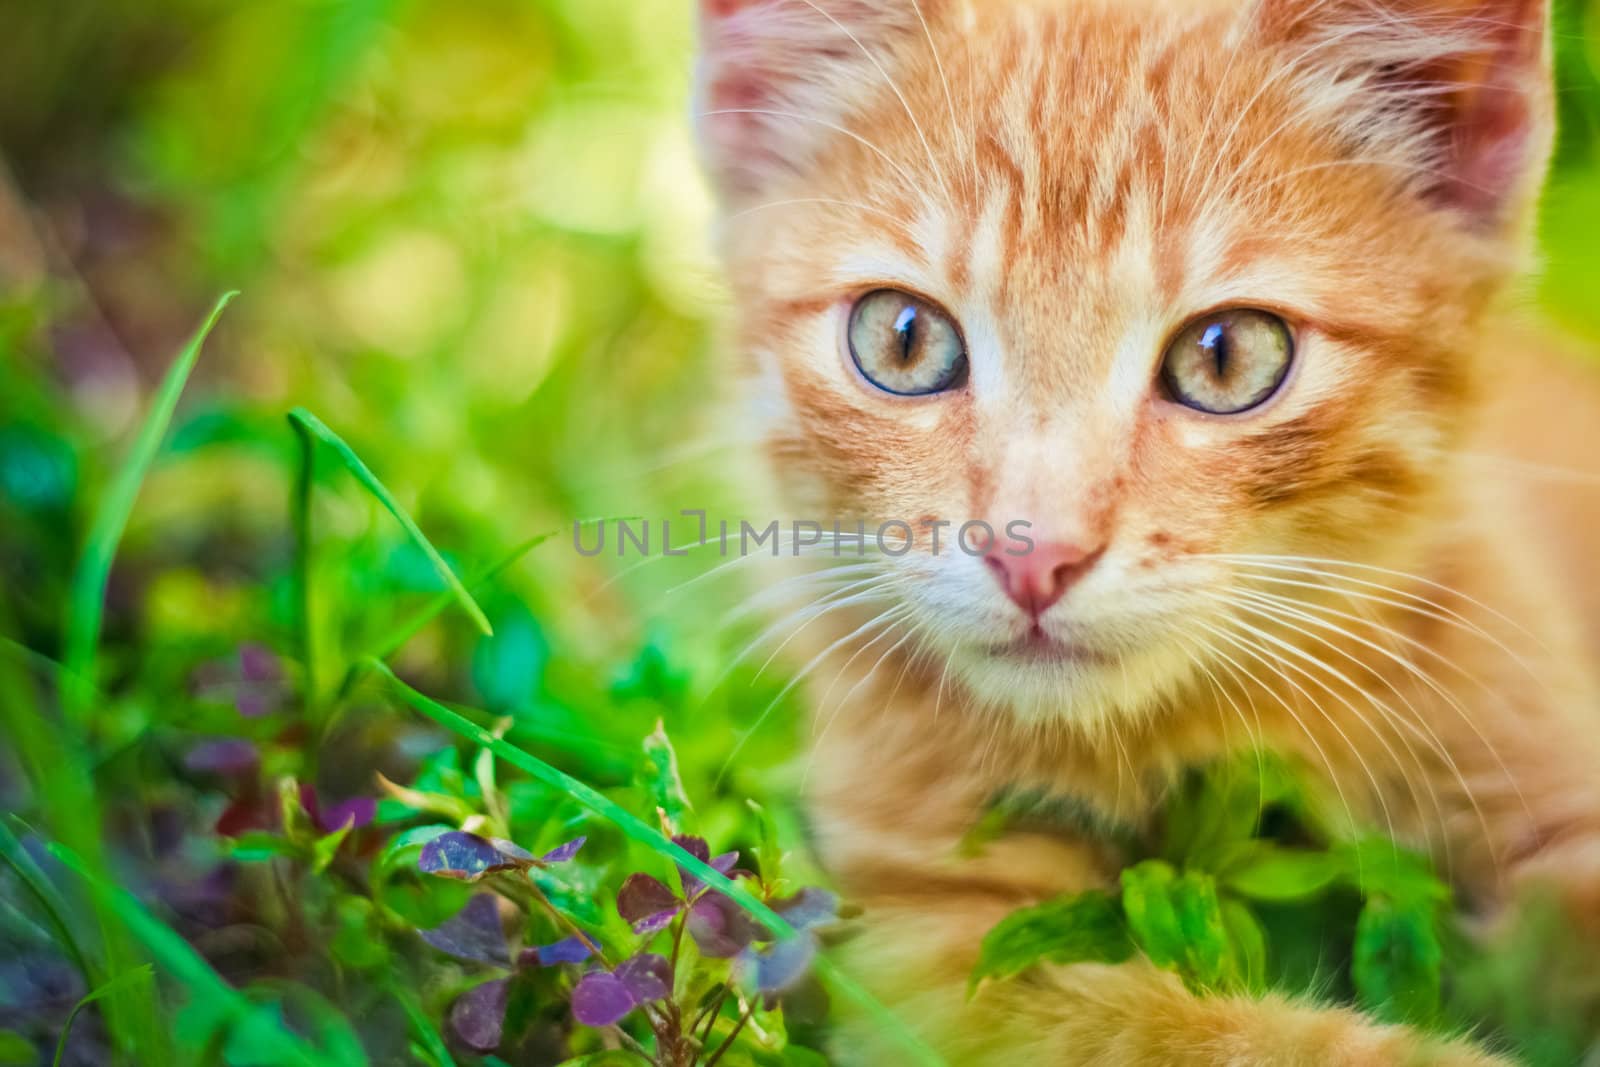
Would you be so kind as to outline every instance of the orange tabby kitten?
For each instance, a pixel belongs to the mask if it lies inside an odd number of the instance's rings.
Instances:
[[[1593,652],[1600,649],[1600,567],[1582,534],[1600,515],[1548,465],[1596,464],[1597,389],[1516,321],[1514,284],[1530,258],[1533,207],[1553,130],[1544,0],[704,0],[700,113],[705,156],[724,203],[722,242],[738,304],[740,347],[777,484],[796,515],[913,523],[914,551],[879,554],[832,620],[809,784],[823,850],[870,930],[851,949],[870,984],[956,1064],[1491,1063],[1488,1053],[1308,1002],[1190,995],[1176,978],[1145,964],[1049,967],[965,997],[981,936],[1018,905],[1115,881],[1120,860],[1095,839],[1015,833],[966,858],[956,844],[1000,787],[1041,787],[1123,824],[1147,820],[1181,770],[1255,743],[1291,754],[1332,784],[1354,820],[1434,850],[1469,906],[1485,916],[1529,881],[1553,881],[1578,923],[1600,928],[1600,734]],[[1029,522],[1031,553],[952,551],[953,526]],[[850,1063],[900,1063],[866,1028],[841,1042]]]

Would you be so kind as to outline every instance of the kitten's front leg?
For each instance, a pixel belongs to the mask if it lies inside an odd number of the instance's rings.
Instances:
[[[959,842],[991,786],[981,768],[1006,765],[1004,756],[986,758],[983,743],[952,722],[939,731],[884,716],[836,729],[815,755],[813,808],[822,850],[849,900],[863,909],[864,932],[845,946],[846,966],[956,1067],[1054,1067],[1058,1065],[1333,1065],[1490,1065],[1500,1062],[1467,1044],[1443,1041],[1403,1027],[1380,1025],[1352,1010],[1316,1007],[1279,997],[1195,996],[1174,976],[1146,964],[1041,966],[1019,978],[987,984],[971,999],[966,989],[985,933],[1014,909],[1066,892],[1111,886],[1117,861],[1092,842],[1029,834],[1004,836],[975,856],[960,855]],[[865,1019],[846,1022],[835,1048],[841,1063],[874,1067],[907,1062],[903,1051]]]
[[[1487,1067],[1504,1062],[1466,1044],[1437,1039],[1403,1027],[1379,1025],[1349,1009],[1310,1007],[1278,997],[1195,996],[1174,976],[1146,964],[1045,966],[1017,979],[987,985],[969,1000],[965,985],[984,931],[1009,911],[1013,902],[982,894],[952,892],[919,898],[866,897],[867,933],[850,946],[847,964],[955,1067],[1056,1067],[1060,1065],[1135,1067],[1243,1065],[1325,1067],[1389,1067],[1403,1064]],[[841,1064],[876,1065],[905,1062],[904,1053],[866,1020],[847,1023],[835,1047]]]

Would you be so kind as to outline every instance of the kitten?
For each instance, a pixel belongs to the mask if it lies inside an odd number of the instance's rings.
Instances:
[[[1149,964],[1058,966],[965,996],[981,936],[1018,905],[1116,881],[1117,859],[1091,837],[1015,833],[966,858],[956,846],[996,789],[1020,784],[1065,796],[1109,821],[1147,821],[1180,771],[1255,743],[1290,754],[1332,783],[1354,819],[1434,851],[1472,907],[1488,914],[1528,882],[1553,881],[1578,923],[1600,929],[1600,736],[1594,654],[1600,647],[1600,568],[1584,540],[1596,503],[1553,477],[1549,465],[1600,467],[1584,440],[1600,423],[1600,393],[1515,312],[1553,123],[1546,4],[1540,0],[703,0],[699,133],[723,207],[721,242],[738,307],[739,348],[776,483],[793,515],[913,523],[914,551],[873,553],[869,578],[828,612],[809,787],[824,854],[870,930],[851,950],[868,983],[956,1064],[1489,1063],[1488,1053],[1339,1010],[1274,998],[1197,997]],[[1026,521],[1033,552],[1002,552],[932,551],[933,520]],[[864,1026],[841,1042],[849,1063],[900,1063]]]

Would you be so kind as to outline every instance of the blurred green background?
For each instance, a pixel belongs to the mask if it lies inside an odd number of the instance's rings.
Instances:
[[[163,833],[211,825],[231,798],[182,770],[197,740],[242,732],[263,746],[266,771],[293,774],[336,797],[370,791],[374,768],[410,782],[438,738],[391,711],[348,701],[313,744],[283,721],[242,731],[207,687],[207,670],[238,686],[240,648],[269,650],[289,664],[297,644],[290,500],[299,459],[284,413],[303,404],[350,442],[463,574],[479,573],[526,538],[592,516],[670,517],[686,506],[731,513],[740,497],[729,461],[745,451],[721,405],[725,383],[714,349],[726,302],[709,249],[710,200],[694,163],[688,104],[694,17],[692,0],[0,0],[0,633],[11,642],[0,698],[0,809],[86,851],[105,840],[104,868],[141,891],[160,885],[179,926],[231,978],[307,973],[291,949],[240,948],[225,916],[186,912],[183,879],[201,880],[220,853],[215,841],[164,851]],[[740,741],[781,690],[782,677],[720,677],[752,631],[727,619],[750,591],[737,576],[673,592],[711,565],[696,557],[633,568],[578,557],[562,537],[484,587],[493,640],[449,614],[411,639],[391,662],[422,689],[513,717],[512,738],[599,785],[627,790],[640,738],[664,717],[713,838],[752,834],[743,798],[763,799],[797,842],[793,713],[786,706],[745,744]],[[243,290],[213,335],[128,529],[110,582],[97,703],[82,733],[52,727],[69,584],[93,510],[148,408],[155,383],[221,291]],[[322,661],[340,666],[372,648],[440,588],[424,557],[372,500],[330,461],[316,472],[313,639]],[[1600,5],[1566,4],[1557,13],[1563,131],[1543,225],[1546,261],[1538,298],[1568,328],[1600,338]],[[58,1027],[72,989],[38,990],[0,967],[0,1027]]]

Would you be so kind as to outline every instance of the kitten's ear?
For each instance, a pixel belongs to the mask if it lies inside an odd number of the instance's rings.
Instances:
[[[1367,146],[1402,153],[1418,175],[1429,172],[1427,192],[1432,199],[1464,213],[1475,225],[1492,230],[1520,219],[1537,192],[1554,134],[1548,23],[1550,0],[1260,0],[1267,27],[1312,68],[1325,68],[1351,90],[1352,131]]]
[[[803,172],[824,140],[838,136],[851,110],[884,84],[876,63],[888,68],[890,49],[908,29],[918,29],[916,6],[908,0],[699,0],[701,39],[696,99],[697,124],[703,160],[725,201],[737,201],[757,194],[783,175]],[[921,0],[925,11],[933,0]]]

